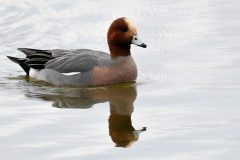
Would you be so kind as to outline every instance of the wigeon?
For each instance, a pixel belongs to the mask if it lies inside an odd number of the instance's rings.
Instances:
[[[26,55],[26,58],[19,58],[7,56],[10,60],[20,65],[27,75],[38,80],[42,80],[56,85],[70,85],[93,86],[105,85],[117,83],[121,83],[126,82],[135,81],[137,77],[137,67],[131,55],[130,49],[132,44],[145,48],[148,47],[143,43],[139,39],[136,28],[127,17],[123,17],[115,20],[110,26],[107,34],[107,38],[110,52],[110,54],[101,51],[97,51],[86,49],[82,49],[66,50],[62,49],[44,50],[24,48],[17,48],[21,51]]]

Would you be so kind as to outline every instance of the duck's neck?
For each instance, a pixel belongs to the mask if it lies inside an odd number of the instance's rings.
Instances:
[[[130,49],[130,45],[117,45],[109,44],[109,48],[110,52],[112,58],[115,58],[121,56],[127,56],[131,55]]]

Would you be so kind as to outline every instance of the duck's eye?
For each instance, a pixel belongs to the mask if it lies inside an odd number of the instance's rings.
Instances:
[[[122,32],[127,32],[128,30],[128,28],[126,27],[123,27],[119,28],[119,31]]]

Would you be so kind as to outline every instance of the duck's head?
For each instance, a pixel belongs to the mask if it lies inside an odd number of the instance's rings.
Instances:
[[[145,48],[148,46],[142,42],[141,41],[138,36],[136,28],[130,21],[128,18],[124,17],[121,18],[119,18],[112,22],[112,23],[109,28],[107,37],[108,39],[108,43],[111,55],[114,59],[114,57],[123,56],[127,56],[131,54],[130,52],[130,48],[131,44],[134,44],[141,47]]]

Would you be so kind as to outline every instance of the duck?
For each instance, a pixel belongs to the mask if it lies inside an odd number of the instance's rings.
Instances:
[[[10,60],[18,64],[26,72],[26,76],[38,80],[47,82],[54,85],[69,85],[92,86],[99,86],[136,81],[137,77],[137,66],[131,54],[131,44],[144,48],[148,46],[141,41],[138,35],[137,30],[133,23],[126,17],[122,17],[113,21],[110,26],[107,33],[107,38],[110,54],[105,52],[87,49],[52,49],[46,50],[27,48],[18,48],[18,50],[24,53],[26,57],[22,58],[7,56]]]

